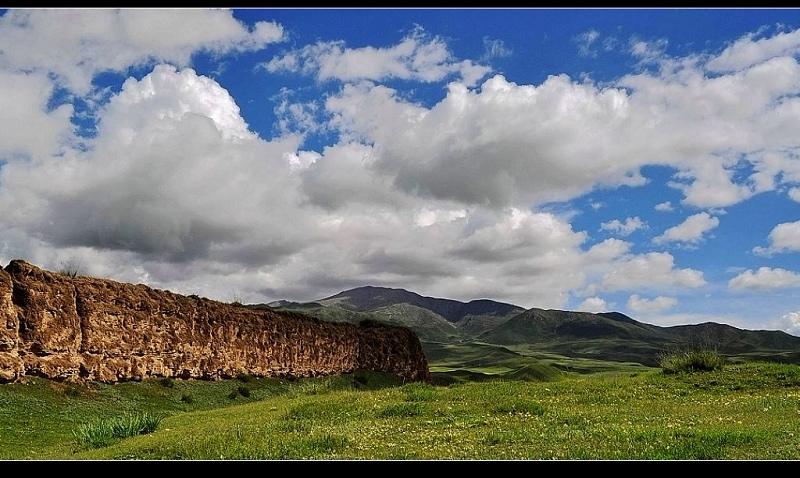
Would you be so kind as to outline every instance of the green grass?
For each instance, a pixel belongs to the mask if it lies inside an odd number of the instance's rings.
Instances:
[[[127,459],[170,460],[377,460],[517,460],[522,459],[597,460],[800,460],[800,365],[750,362],[724,365],[708,371],[666,373],[658,369],[571,374],[554,381],[496,380],[453,382],[448,385],[405,383],[384,374],[365,373],[291,381],[253,378],[215,382],[156,379],[112,385],[70,386],[40,379],[0,386],[0,459],[122,460]],[[127,420],[134,424],[92,445],[81,437],[81,430],[96,433]],[[249,397],[240,393],[246,382]]]
[[[660,357],[660,365],[665,373],[673,373],[717,370],[723,367],[725,363],[725,359],[713,349],[705,347],[699,348],[690,348],[684,351],[669,353]]]
[[[157,429],[161,418],[153,414],[146,413],[142,414],[131,414],[117,417],[102,419],[95,422],[80,425],[73,433],[77,445],[87,448],[99,448],[111,445],[124,438],[151,433]]]
[[[590,358],[574,357],[543,350],[538,345],[524,344],[506,346],[476,342],[454,343],[438,343],[422,342],[431,372],[438,374],[444,372],[448,373],[459,370],[467,371],[467,374],[482,373],[490,378],[495,377],[523,378],[510,375],[526,373],[533,379],[546,381],[563,379],[565,374],[588,374],[606,371],[616,371],[625,370],[635,372],[656,368],[642,365],[641,362],[620,362]]]

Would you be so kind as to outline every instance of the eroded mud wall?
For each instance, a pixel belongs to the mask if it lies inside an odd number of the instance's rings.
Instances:
[[[389,372],[411,381],[430,381],[427,361],[418,338],[410,329],[376,324],[364,327],[343,323],[330,323],[298,314],[283,314],[268,310],[256,311],[195,296],[185,296],[144,286],[87,277],[73,277],[41,269],[24,261],[13,261],[0,272],[0,382],[18,381],[28,374],[61,380],[96,380],[106,382],[137,380],[155,376],[206,379],[233,378],[242,373],[263,377],[304,377],[346,373],[361,369]]]

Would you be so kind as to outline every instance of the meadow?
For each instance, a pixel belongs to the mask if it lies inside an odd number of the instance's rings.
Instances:
[[[567,374],[547,380],[454,380],[447,384],[405,383],[392,376],[363,371],[348,375],[287,380],[241,376],[236,380],[212,381],[158,379],[112,384],[71,385],[38,378],[0,386],[0,459],[7,460],[793,460],[800,459],[800,365],[764,362],[717,364],[707,369],[682,367]]]

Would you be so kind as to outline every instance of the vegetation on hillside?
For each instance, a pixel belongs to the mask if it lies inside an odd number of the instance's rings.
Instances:
[[[715,344],[716,351],[733,360],[773,361],[800,364],[800,338],[781,331],[751,331],[715,323],[664,327],[643,323],[617,312],[595,313],[532,308],[527,310],[511,305],[488,300],[472,301],[468,303],[422,296],[405,290],[373,287],[363,287],[340,293],[331,298],[311,303],[282,303],[269,309],[307,314],[321,320],[354,323],[370,319],[410,328],[419,337],[426,355],[434,355],[446,350],[460,355],[459,348],[469,349],[477,345],[496,348],[501,355],[510,351],[522,356],[534,356],[546,353],[577,359],[636,363],[649,367],[661,367],[660,361],[665,351],[696,346],[697,342]],[[254,304],[253,308],[269,307]]]

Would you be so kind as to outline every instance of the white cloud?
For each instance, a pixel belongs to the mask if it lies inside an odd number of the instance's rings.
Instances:
[[[592,246],[587,252],[585,256],[585,260],[587,264],[600,264],[605,265],[621,257],[626,257],[633,243],[631,243],[614,238],[610,238]]]
[[[321,208],[332,211],[350,204],[359,203],[366,205],[375,204],[383,204],[391,207],[392,203],[398,205],[402,200],[392,186],[391,178],[375,175],[371,165],[374,161],[375,153],[372,147],[356,142],[347,142],[326,148],[317,160],[310,164],[301,174],[303,191],[311,203]]]
[[[671,181],[684,206],[722,209],[768,190],[786,191],[796,201],[800,170],[797,126],[800,122],[800,69],[793,54],[796,33],[758,42],[746,39],[717,58],[699,55],[668,59],[664,41],[634,43],[636,57],[661,67],[601,83],[556,72],[539,83],[514,82],[469,59],[456,59],[450,40],[417,30],[393,43],[352,48],[336,38],[302,44],[269,63],[252,79],[252,87],[276,102],[274,130],[252,130],[232,93],[239,89],[198,73],[193,61],[201,51],[217,57],[220,68],[239,62],[249,67],[269,57],[246,55],[285,39],[283,27],[267,21],[247,27],[226,10],[77,10],[9,10],[0,22],[0,208],[0,258],[26,257],[48,268],[78,256],[97,274],[228,300],[235,294],[255,300],[282,298],[308,300],[366,284],[408,288],[433,296],[467,300],[483,297],[529,306],[560,308],[578,293],[588,298],[579,307],[598,310],[607,306],[603,292],[646,289],[653,299],[633,295],[628,308],[652,312],[673,306],[672,289],[698,289],[706,284],[704,273],[641,244],[611,238],[595,244],[574,218],[542,211],[549,203],[573,200],[609,211],[620,186],[647,187],[639,169],[651,164],[677,172]],[[705,211],[666,231],[656,242],[699,244],[720,221]],[[744,273],[730,282],[731,288],[762,288],[795,283],[796,273],[772,269]],[[763,253],[800,251],[798,222],[776,226]],[[646,226],[645,217],[632,216],[598,226],[624,236]],[[82,137],[75,132],[80,105],[99,101],[84,121],[97,121],[96,136]],[[103,71],[126,75],[134,67],[137,76],[106,90],[91,82]],[[477,41],[498,59],[520,44]],[[293,72],[336,80],[295,88]],[[609,44],[598,35],[589,35],[586,42],[598,51]],[[709,315],[664,315],[663,320],[696,320]],[[265,112],[242,104],[255,125]],[[442,94],[420,101],[416,90],[440,90]],[[313,133],[325,139],[312,147],[302,142]],[[675,199],[655,205],[657,211],[672,211]]]
[[[781,113],[765,117],[778,99],[792,95],[800,70],[788,61],[779,59],[755,66],[740,75],[705,79],[701,67],[691,62],[659,78],[642,75],[624,77],[618,85],[631,89],[597,88],[587,83],[574,83],[564,76],[551,76],[539,86],[517,85],[498,75],[485,81],[479,89],[471,90],[465,84],[451,83],[446,98],[428,109],[404,99],[389,87],[368,83],[346,86],[326,103],[332,126],[345,138],[382,146],[373,164],[376,172],[391,178],[401,190],[424,197],[500,207],[570,200],[599,186],[644,185],[639,169],[647,159],[652,163],[669,165],[678,170],[672,185],[685,193],[684,204],[708,208],[729,206],[776,187],[779,179],[793,168],[792,154],[780,141],[800,119],[787,98],[780,103]],[[752,166],[754,172],[748,176],[740,174]],[[570,141],[575,137],[585,138],[585,142]],[[746,104],[736,98],[748,97]]]
[[[667,253],[652,252],[615,263],[614,268],[603,276],[599,289],[604,291],[631,290],[653,287],[682,288],[696,288],[706,284],[701,271],[686,268],[682,269],[674,269],[674,257]]]
[[[678,302],[676,298],[663,296],[659,296],[653,299],[649,299],[643,298],[635,294],[629,297],[627,304],[627,308],[633,312],[642,313],[662,312],[675,306]]]
[[[702,212],[689,217],[682,223],[668,229],[661,235],[653,239],[656,244],[676,241],[692,243],[696,243],[702,240],[704,234],[717,227],[719,223],[719,219],[711,216],[706,212]]]
[[[198,115],[210,119],[217,130],[225,140],[238,140],[255,139],[255,134],[249,131],[240,114],[239,108],[231,96],[213,80],[197,75],[195,71],[188,68],[178,72],[175,67],[167,65],[158,65],[150,74],[138,81],[132,78],[128,79],[122,86],[122,91],[108,103],[104,109],[99,128],[101,132],[108,134],[112,132],[117,135],[115,139],[126,145],[130,143],[134,135],[148,128],[154,128],[153,123],[162,122],[168,125],[192,115]]]
[[[729,206],[746,200],[757,192],[749,185],[736,184],[732,180],[734,170],[731,166],[726,166],[725,161],[719,158],[706,158],[675,175],[676,180],[669,184],[674,187],[683,191],[685,195],[683,203],[691,206],[708,208]],[[684,180],[689,183],[680,182]]]
[[[428,207],[423,207],[416,212],[414,222],[417,227],[427,227],[444,222],[448,223],[460,219],[467,217],[467,211],[463,209],[455,210],[432,209]]]
[[[790,223],[782,223],[777,225],[769,234],[769,246],[766,248],[758,246],[752,250],[759,255],[769,255],[776,253],[800,251],[800,221]]]
[[[797,97],[800,66],[792,57],[776,57],[731,74],[709,76],[697,56],[679,61],[661,70],[659,76],[644,74],[630,75],[621,79],[619,85],[632,89],[630,116],[639,120],[644,127],[640,132],[654,128],[653,134],[647,136],[649,152],[654,161],[672,166],[678,170],[673,186],[683,191],[685,205],[705,208],[730,206],[747,199],[758,193],[773,189],[783,181],[797,181],[783,176],[787,171],[796,171],[797,147],[786,147],[786,139],[796,127],[800,114]]]
[[[23,228],[48,239],[55,246],[90,246],[106,250],[133,251],[152,258],[183,262],[199,258],[268,264],[298,248],[306,231],[295,237],[283,223],[282,215],[293,220],[287,223],[300,229],[309,217],[292,214],[298,181],[291,174],[284,155],[297,149],[297,139],[293,138],[266,143],[249,133],[232,98],[218,84],[188,69],[178,72],[173,67],[161,66],[140,81],[129,80],[101,113],[97,137],[89,151],[71,151],[62,156],[40,159],[34,162],[11,161],[0,170],[0,179],[6,186],[0,190],[0,210],[15,212],[5,215],[5,226]],[[269,206],[284,212],[267,216],[256,211]]]
[[[14,48],[5,48],[0,59],[0,68],[16,72],[30,71],[54,74],[61,85],[82,96],[90,91],[92,78],[101,71],[123,72],[132,66],[145,64],[159,60],[181,67],[188,66],[194,53],[204,50],[215,54],[258,49],[283,39],[282,27],[272,23],[259,23],[253,32],[233,17],[231,11],[211,9],[32,9],[10,10],[0,17],[0,45],[14,45]]]
[[[576,310],[579,311],[594,313],[598,313],[605,312],[609,311],[609,307],[605,300],[601,298],[597,297],[591,297],[586,299],[577,306]]]
[[[800,51],[800,29],[792,32],[779,33],[769,38],[755,39],[756,34],[749,34],[736,41],[719,55],[708,62],[708,66],[712,71],[723,72],[733,72],[747,68],[778,56],[787,57],[796,56]]]
[[[656,63],[662,61],[668,42],[667,40],[663,39],[648,41],[644,41],[636,38],[632,38],[629,45],[630,51],[633,56],[638,58],[643,63]]]
[[[482,84],[481,91],[470,91],[463,84],[451,83],[446,98],[429,110],[400,100],[392,89],[365,85],[344,87],[341,95],[328,101],[327,107],[334,116],[334,123],[346,136],[381,145],[380,155],[374,163],[375,171],[395,178],[395,185],[407,193],[424,197],[498,207],[572,199],[598,185],[643,184],[634,159],[619,154],[616,126],[626,121],[627,100],[623,92],[611,89],[599,91],[588,85],[574,83],[565,77],[552,77],[539,87],[514,85],[498,75]],[[586,143],[571,141],[577,136],[584,138]],[[584,158],[593,158],[588,164]]]
[[[668,201],[657,204],[654,209],[657,211],[670,211],[674,210],[674,209],[670,201]]]
[[[0,157],[20,155],[36,157],[59,153],[64,142],[72,136],[73,126],[70,121],[74,108],[66,103],[50,111],[47,104],[54,91],[54,85],[44,74],[34,73],[27,74],[0,72]]]
[[[750,270],[746,270],[730,280],[728,284],[729,288],[737,290],[741,289],[760,290],[769,290],[781,288],[800,286],[800,274],[780,268],[761,267],[756,271]]]
[[[486,60],[496,58],[501,58],[511,56],[513,53],[503,40],[499,39],[492,39],[484,37],[483,41],[485,50],[485,54],[481,57]]]
[[[456,62],[442,38],[431,38],[418,26],[398,44],[387,48],[366,47],[358,48],[347,48],[343,42],[320,42],[274,58],[261,66],[270,72],[289,71],[316,75],[319,81],[334,79],[345,81],[374,80],[381,80],[393,78],[410,79],[426,82],[440,81],[449,76],[456,74],[469,85],[474,85],[476,81],[485,76],[491,69],[466,61]]]
[[[648,226],[638,217],[628,217],[624,223],[616,219],[608,222],[601,223],[600,231],[606,230],[611,231],[623,236],[629,235],[639,229],[645,228]]]
[[[772,324],[772,327],[776,330],[782,330],[791,335],[800,336],[800,310],[795,312],[791,312],[782,316],[775,324]]]
[[[516,209],[511,209],[501,216],[499,221],[494,220],[485,227],[481,227],[451,246],[452,253],[479,261],[495,261],[501,257],[508,259],[525,257],[530,261],[532,252],[540,256],[544,263],[552,262],[553,267],[564,257],[559,258],[563,252],[574,250],[585,240],[585,234],[573,232],[568,224],[561,221],[551,214],[526,212]]]
[[[579,46],[579,55],[586,57],[597,57],[597,52],[594,48],[594,46],[600,37],[600,33],[596,30],[589,30],[573,38],[573,42]]]

